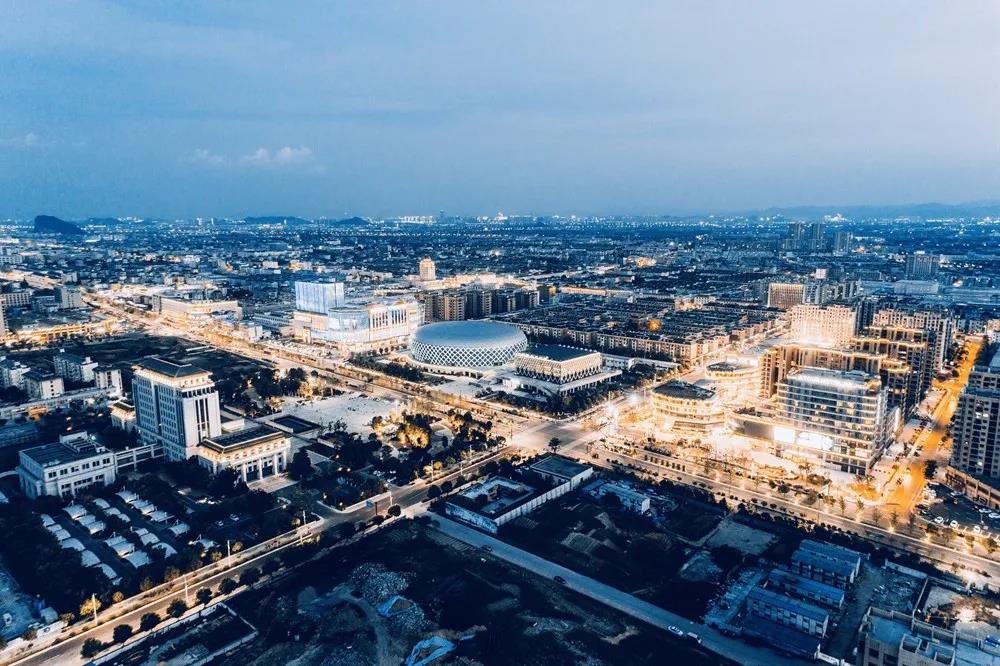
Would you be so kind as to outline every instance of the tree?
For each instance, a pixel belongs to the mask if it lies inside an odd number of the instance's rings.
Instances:
[[[238,586],[235,580],[228,577],[219,582],[219,593],[225,595],[232,593]]]
[[[441,496],[441,489],[435,485],[428,486],[427,495],[429,499],[435,499]]]
[[[338,534],[341,539],[348,539],[354,535],[356,530],[355,526],[353,522],[346,522],[338,525]]]
[[[155,612],[150,612],[141,616],[139,625],[140,631],[146,632],[151,630],[157,626],[161,621],[161,617]]]
[[[890,525],[894,528],[896,527],[899,521],[899,514],[894,508],[891,512],[889,517]]]
[[[29,642],[34,640],[37,636],[37,629],[34,627],[28,627],[21,636],[22,639]]]
[[[552,437],[548,443],[548,447],[553,453],[557,451],[562,442],[558,437]]]
[[[395,505],[390,506],[387,511],[387,515],[391,517],[396,517],[400,516],[402,512],[401,507],[397,504],[393,504]]]
[[[880,524],[883,516],[882,511],[876,506],[873,510],[872,514],[872,518],[873,522],[876,526]]]
[[[127,640],[133,635],[134,631],[131,625],[126,624],[122,624],[115,627],[113,631],[113,640],[117,643],[125,642]]]
[[[838,497],[838,503],[840,511],[842,516],[846,514],[847,505],[845,499],[842,495]]]
[[[97,655],[104,647],[103,642],[95,638],[87,638],[84,642],[81,648],[81,656],[86,659],[90,659]]]
[[[112,595],[112,603],[119,603],[124,600],[125,596],[124,593],[117,589]]]
[[[171,617],[178,618],[186,612],[188,608],[187,604],[182,599],[177,599],[170,603],[167,609],[167,612]]]
[[[148,591],[154,587],[154,582],[147,576],[140,581],[139,585],[139,589],[142,593]]]
[[[101,601],[94,596],[88,598],[81,604],[78,615],[82,618],[88,618],[96,613],[102,606]]]
[[[240,583],[246,586],[250,586],[257,582],[260,578],[260,574],[259,570],[255,568],[251,568],[244,571],[240,576]]]
[[[199,603],[204,606],[212,599],[213,595],[212,591],[207,588],[200,588],[196,594],[196,598]]]
[[[288,477],[294,480],[302,480],[310,477],[313,473],[313,467],[305,448],[300,448],[293,456],[287,468]]]

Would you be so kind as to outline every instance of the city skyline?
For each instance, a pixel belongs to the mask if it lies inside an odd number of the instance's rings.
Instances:
[[[6,91],[0,122],[0,216],[26,219],[43,212],[71,218],[129,215],[172,217],[271,214],[337,217],[413,213],[654,214],[718,213],[789,206],[989,201],[997,199],[995,92],[980,83],[997,64],[998,50],[988,45],[998,10],[989,3],[807,6],[796,3],[643,7],[618,12],[596,5],[485,5],[472,10],[457,4],[349,7],[307,3],[294,13],[265,3],[164,8],[150,3],[87,2],[70,5],[16,4],[0,30],[0,80]]]

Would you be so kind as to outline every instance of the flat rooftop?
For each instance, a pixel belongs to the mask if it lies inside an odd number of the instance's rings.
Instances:
[[[68,463],[93,457],[99,453],[96,444],[85,444],[74,447],[61,442],[55,442],[25,449],[19,453],[24,456],[29,458],[41,466],[47,466]]]
[[[285,434],[274,428],[258,424],[240,430],[204,440],[200,445],[212,450],[223,453],[238,449],[274,441],[285,438]]]
[[[1000,666],[1000,648],[994,648],[980,643],[970,636],[958,633],[954,643],[950,640],[953,632],[938,628],[932,633],[922,628],[923,623],[919,623],[916,630],[911,627],[906,616],[886,617],[873,613],[870,616],[869,633],[880,642],[891,645],[900,645],[909,652],[921,655],[930,660],[938,659],[939,663],[951,664],[954,657],[954,666]]]
[[[595,351],[562,345],[541,344],[532,346],[522,353],[555,361],[565,361],[600,353]]]
[[[530,465],[528,469],[546,474],[568,480],[573,478],[589,469],[589,466],[577,462],[561,456],[554,455],[550,455]]]
[[[715,391],[683,381],[677,380],[672,380],[656,387],[653,391],[657,394],[667,397],[696,400],[709,400],[715,397]]]
[[[158,357],[148,357],[137,362],[137,367],[151,371],[163,375],[176,378],[198,375],[208,373],[208,371],[192,364],[175,362],[171,360]]]

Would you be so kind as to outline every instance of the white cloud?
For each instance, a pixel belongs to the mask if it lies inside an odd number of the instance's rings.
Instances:
[[[203,148],[200,148],[195,150],[190,159],[191,162],[203,164],[211,166],[225,166],[229,161],[224,156],[213,153],[207,149]]]
[[[0,138],[0,146],[22,148],[35,148],[47,145],[38,135],[33,132],[28,132],[27,134],[12,137]]]
[[[314,165],[315,159],[312,150],[305,146],[296,147],[286,146],[273,151],[262,147],[251,153],[242,157],[240,161],[244,164],[255,166],[277,166]]]
[[[322,171],[322,166],[317,163],[313,151],[305,146],[295,147],[285,146],[272,151],[264,147],[260,147],[250,153],[235,158],[220,154],[214,153],[207,149],[201,148],[195,150],[189,161],[213,167],[278,168],[306,168],[316,171]]]

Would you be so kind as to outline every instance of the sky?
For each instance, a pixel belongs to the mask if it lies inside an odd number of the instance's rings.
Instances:
[[[70,218],[131,215],[169,217],[265,215],[326,216],[420,214],[658,214],[731,211],[775,206],[981,201],[1000,197],[1000,2],[890,1],[632,2],[439,0],[432,2],[255,1],[214,2],[0,0],[0,217],[29,218],[44,212]]]

